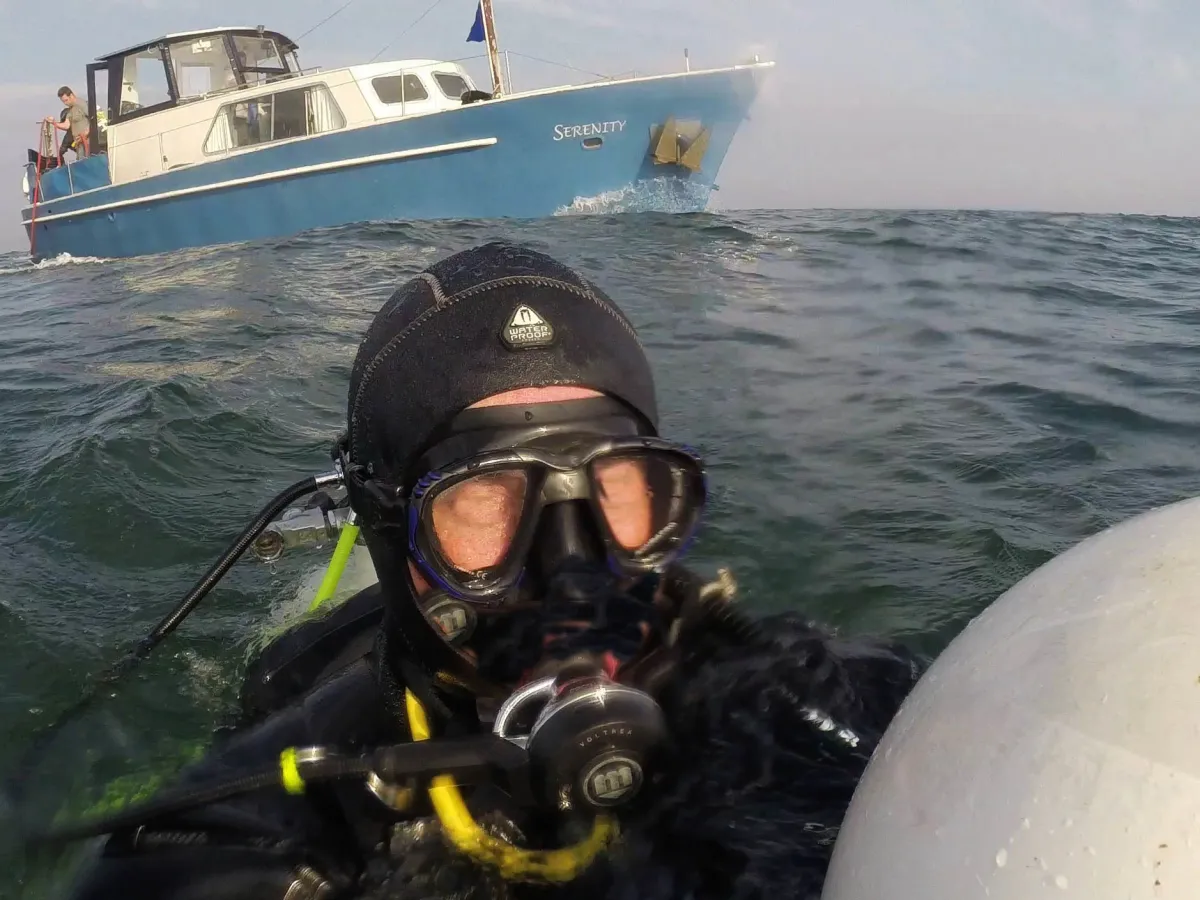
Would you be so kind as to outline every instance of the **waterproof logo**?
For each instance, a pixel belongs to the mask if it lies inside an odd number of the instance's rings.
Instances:
[[[444,597],[425,608],[426,616],[443,635],[448,643],[457,646],[470,637],[476,623],[476,616],[474,610],[464,603],[454,598]]]
[[[549,346],[554,342],[555,334],[553,327],[538,313],[528,305],[519,305],[513,313],[502,332],[501,337],[506,346],[511,350],[531,349]]]
[[[595,805],[606,806],[619,804],[639,790],[642,780],[642,769],[638,763],[625,757],[615,757],[604,761],[590,771],[584,780],[584,791],[588,800]]]

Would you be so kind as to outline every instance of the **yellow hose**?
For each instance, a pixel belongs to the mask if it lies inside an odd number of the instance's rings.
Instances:
[[[551,850],[534,850],[519,848],[487,834],[473,818],[453,778],[446,774],[432,778],[429,794],[433,807],[447,837],[460,851],[482,863],[496,868],[504,879],[519,881],[564,882],[571,881],[592,864],[596,858],[617,836],[616,822],[607,816],[597,816],[591,836],[573,846]],[[343,528],[329,566],[309,608],[310,612],[315,611],[334,596],[360,531],[352,514]],[[406,707],[413,741],[430,740],[431,732],[425,710],[411,691],[406,690]]]
[[[310,613],[315,611],[334,596],[360,531],[360,527],[356,523],[356,518],[352,512],[342,530],[329,565],[319,587],[309,608]]]
[[[432,779],[429,793],[432,804],[447,837],[463,853],[485,864],[495,867],[504,879],[522,881],[566,882],[573,879],[586,869],[616,836],[616,823],[604,816],[597,817],[592,833],[588,838],[573,846],[552,850],[532,850],[515,847],[486,833],[472,817],[466,803],[451,776],[439,775]],[[414,741],[429,740],[431,735],[424,709],[411,691],[406,690],[406,704],[410,728]]]

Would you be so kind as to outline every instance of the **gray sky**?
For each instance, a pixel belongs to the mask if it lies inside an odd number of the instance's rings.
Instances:
[[[992,208],[1200,215],[1200,0],[589,0],[494,0],[499,44],[510,51],[517,89],[588,78],[529,56],[605,74],[681,69],[683,47],[689,47],[694,68],[732,64],[757,53],[778,63],[721,171],[719,207]],[[0,0],[0,159],[9,160],[9,188],[0,185],[0,249],[22,248],[20,170],[40,117],[59,112],[55,89],[65,82],[84,92],[84,65],[94,57],[163,33],[224,25],[265,25],[299,40],[303,64],[330,67],[367,60],[390,43],[382,59],[429,56],[452,59],[478,54],[481,45],[465,43],[477,0],[442,0],[414,26],[433,1],[358,0],[309,35],[300,37],[345,0],[55,0],[53,17],[30,0]],[[476,59],[465,64],[484,83],[486,64]]]

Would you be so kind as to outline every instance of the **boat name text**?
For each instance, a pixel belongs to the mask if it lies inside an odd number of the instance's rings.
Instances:
[[[611,121],[571,125],[564,125],[560,124],[554,126],[554,141],[560,141],[567,138],[575,138],[619,132],[623,131],[626,124],[626,120]]]

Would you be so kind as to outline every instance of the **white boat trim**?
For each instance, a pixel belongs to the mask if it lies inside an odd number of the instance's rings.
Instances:
[[[36,220],[37,224],[61,219],[81,216],[95,213],[236,187],[322,172],[468,149],[475,149],[495,145],[499,140],[495,137],[485,138],[423,147],[334,161],[287,169],[128,199],[66,212],[40,216]],[[28,225],[30,220],[25,218],[23,224]]]
[[[437,115],[458,113],[493,105],[517,101],[527,97],[559,94],[588,89],[642,82],[713,75],[749,69],[769,69],[775,66],[775,61],[762,61],[732,66],[639,76],[619,79],[608,79],[572,85],[562,85],[505,95],[489,101],[448,109],[432,110],[368,122],[326,134],[336,134]],[[110,184],[38,203],[42,206],[90,193],[109,190],[117,185]],[[258,152],[277,146],[279,141],[248,148],[248,152]],[[38,217],[38,221],[48,221],[79,213],[72,212]],[[133,184],[171,174],[170,172],[159,172],[126,184]],[[265,89],[246,95],[245,100],[271,92]],[[296,142],[326,135],[310,135],[291,139]],[[26,205],[21,210],[22,214],[30,212],[32,205]],[[207,160],[191,165],[206,165],[217,160]],[[339,70],[330,70],[322,73],[327,76]],[[402,72],[406,70],[403,66],[394,71]],[[23,217],[22,223],[27,224],[29,220]],[[339,68],[353,69],[353,65]]]

